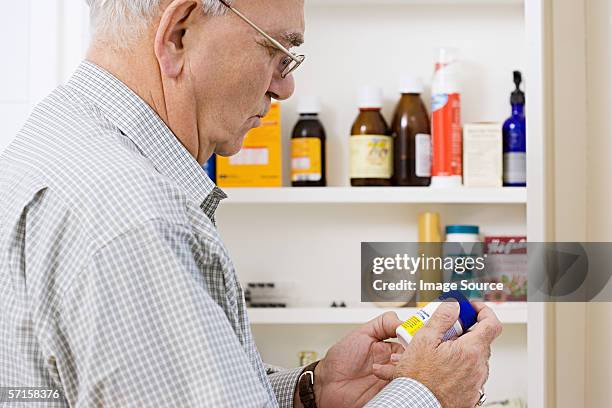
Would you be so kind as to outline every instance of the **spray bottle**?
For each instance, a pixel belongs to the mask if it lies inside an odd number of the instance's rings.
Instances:
[[[503,144],[504,160],[503,181],[505,186],[510,186],[515,187],[526,186],[526,129],[525,106],[525,94],[520,88],[522,80],[522,76],[520,71],[514,71],[514,77],[515,89],[511,96],[512,116],[503,124]]]

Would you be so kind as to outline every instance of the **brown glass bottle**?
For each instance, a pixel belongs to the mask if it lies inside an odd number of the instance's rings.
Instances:
[[[431,181],[431,130],[430,117],[417,89],[403,93],[395,111],[391,129],[394,140],[394,166],[393,185],[400,186],[429,186]]]
[[[389,134],[389,128],[379,108],[360,108],[360,112],[353,125],[351,131],[351,139],[356,138],[365,138],[370,139],[370,143],[378,144],[380,145],[370,149],[370,156],[374,156],[380,164],[384,161],[388,161],[387,167],[390,167],[388,174],[377,177],[355,177],[355,173],[352,168],[351,175],[351,186],[391,186],[392,164],[392,143]],[[351,156],[351,165],[356,160],[365,160],[364,156],[356,158]],[[382,141],[380,136],[387,136],[389,142]],[[353,156],[355,150],[351,147],[351,155]]]
[[[382,103],[382,89],[368,86],[361,88],[359,96],[359,114],[352,126],[349,142],[349,163],[350,167],[349,174],[352,186],[390,186],[393,169],[393,143],[387,123],[381,113]]]
[[[316,113],[300,113],[300,117],[293,130],[291,142],[292,171],[291,172],[292,186],[297,187],[311,187],[315,186],[322,187],[326,186],[326,136],[324,128]]]

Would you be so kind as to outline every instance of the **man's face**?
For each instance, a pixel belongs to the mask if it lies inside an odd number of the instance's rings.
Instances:
[[[196,112],[199,139],[216,145],[215,152],[223,156],[233,156],[241,149],[244,137],[249,130],[261,124],[261,118],[268,112],[272,98],[280,100],[289,98],[295,89],[292,75],[281,79],[281,65],[287,56],[276,49],[262,36],[234,13],[228,10],[226,15],[221,17],[202,17],[204,23],[199,25],[185,38],[186,54],[185,74],[191,79],[187,82],[193,89],[184,89],[193,101]],[[275,39],[289,49],[302,41],[304,30],[304,0],[235,0],[233,6]]]

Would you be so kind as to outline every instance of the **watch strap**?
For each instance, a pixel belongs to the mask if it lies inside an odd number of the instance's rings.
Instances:
[[[315,375],[315,368],[319,362],[319,360],[305,367],[300,375],[298,379],[298,391],[300,400],[305,408],[317,408],[314,389]]]

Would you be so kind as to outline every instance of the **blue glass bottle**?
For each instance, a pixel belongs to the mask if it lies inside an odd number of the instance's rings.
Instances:
[[[518,187],[522,187],[526,186],[526,140],[525,95],[520,89],[522,78],[521,72],[514,70],[514,81],[516,88],[511,96],[512,116],[503,124],[503,137],[504,169],[503,176],[504,186]]]
[[[207,162],[205,162],[203,167],[206,172],[211,180],[215,183],[216,183],[216,156],[214,153]]]

